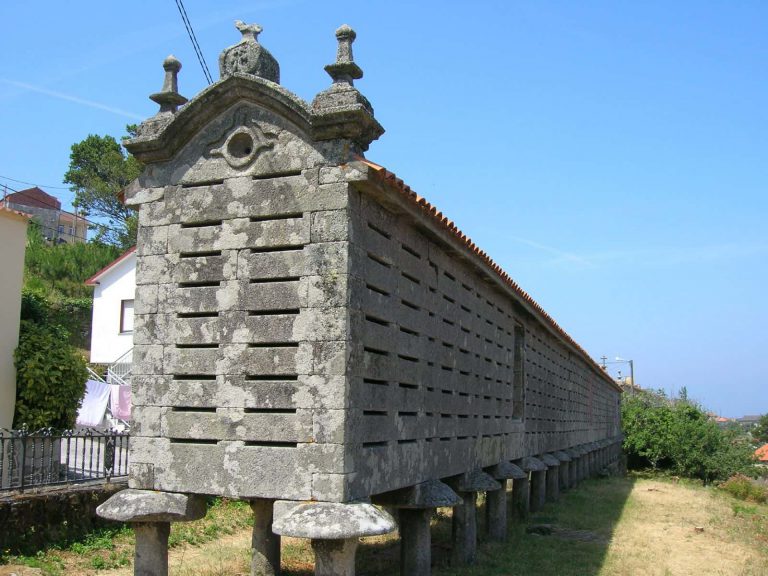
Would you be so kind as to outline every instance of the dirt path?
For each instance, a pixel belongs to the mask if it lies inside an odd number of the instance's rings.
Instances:
[[[768,576],[768,560],[747,540],[738,538],[738,527],[734,525],[734,514],[728,501],[702,489],[688,488],[669,483],[643,480],[636,483],[611,540],[606,563],[601,571],[601,576],[698,576],[702,575],[745,576]]]

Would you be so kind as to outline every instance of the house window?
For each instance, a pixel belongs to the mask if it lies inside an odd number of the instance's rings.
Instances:
[[[120,333],[132,332],[134,325],[134,300],[121,300],[120,325]]]

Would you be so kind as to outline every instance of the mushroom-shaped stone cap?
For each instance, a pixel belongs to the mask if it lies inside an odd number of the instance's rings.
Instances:
[[[554,456],[559,459],[561,463],[565,462],[569,462],[573,459],[565,452],[563,451],[557,451],[553,453]]]
[[[488,473],[497,480],[518,479],[527,478],[527,473],[525,472],[518,466],[509,462],[504,461],[488,469]]]
[[[181,70],[182,64],[175,56],[171,54],[163,61],[163,67],[165,71],[169,71],[178,72]]]
[[[276,534],[293,537],[317,539],[344,539],[385,534],[394,530],[396,526],[394,519],[386,512],[369,503],[337,503],[320,502],[316,503],[303,503],[295,507],[274,522],[271,528]]]
[[[541,461],[548,467],[560,467],[560,461],[551,454],[544,454],[540,456]]]
[[[460,492],[472,492],[493,491],[501,489],[501,484],[488,474],[478,469],[471,472],[463,474],[450,480],[449,483],[454,489]]]
[[[521,459],[519,465],[524,471],[533,472],[547,471],[547,466],[540,460],[536,458],[532,457],[525,457]]]
[[[564,452],[571,457],[571,460],[577,459],[581,456],[580,452],[575,448],[572,447],[565,450]]]
[[[128,522],[177,522],[197,520],[204,517],[206,513],[206,506],[204,500],[198,496],[147,490],[127,489],[119,492],[97,507],[97,513],[100,517],[115,521]]]
[[[380,504],[409,509],[418,509],[444,507],[452,507],[461,504],[462,500],[449,486],[437,480],[430,480],[413,486],[379,495],[375,501]]]

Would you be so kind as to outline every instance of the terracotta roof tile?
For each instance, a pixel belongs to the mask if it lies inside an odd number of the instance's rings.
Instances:
[[[755,455],[759,461],[764,462],[768,462],[768,443],[759,448],[755,451]]]
[[[543,322],[549,326],[568,343],[578,351],[587,362],[591,366],[616,388],[621,390],[613,380],[566,331],[524,290],[495,262],[450,220],[424,198],[416,193],[396,175],[383,167],[359,156],[355,158],[373,169],[381,182],[391,187],[460,240],[467,248],[481,259],[485,265],[498,275],[507,286],[531,307]]]

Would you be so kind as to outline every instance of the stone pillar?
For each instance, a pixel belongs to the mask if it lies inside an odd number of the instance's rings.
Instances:
[[[358,538],[349,538],[345,539],[312,539],[311,544],[315,557],[315,576],[354,576],[355,572],[355,558],[358,542]]]
[[[501,485],[489,475],[481,470],[477,470],[449,479],[447,482],[459,495],[463,503],[453,508],[452,537],[452,564],[455,566],[459,565],[472,564],[476,561],[477,539],[476,510],[477,492],[497,491],[501,489]]]
[[[204,500],[197,496],[146,490],[127,489],[117,493],[97,508],[97,514],[105,519],[133,524],[136,538],[134,568],[134,576],[168,576],[168,538],[171,522],[188,521],[197,520],[205,516],[206,508]]]
[[[544,505],[546,496],[546,473],[547,467],[541,460],[531,457],[525,457],[520,461],[520,465],[523,470],[531,473],[530,486],[530,512],[536,512]]]
[[[571,461],[569,464],[569,469],[568,488],[575,488],[577,484],[578,466],[578,452],[575,448],[570,448],[564,451],[571,459]]]
[[[501,484],[501,490],[489,491],[486,494],[486,531],[490,540],[497,541],[505,541],[507,537],[508,529],[507,511],[508,513],[507,490],[508,481],[524,473],[520,468],[508,462],[502,462],[486,470],[491,476]]]
[[[316,557],[315,568],[315,576],[354,576],[355,572],[354,564],[358,538],[389,533],[395,529],[396,525],[391,515],[369,503],[341,503],[319,502],[300,503],[289,501],[275,501],[272,530],[278,535],[302,538],[309,538]]]
[[[400,571],[403,576],[429,576],[431,572],[431,538],[430,523],[433,510],[438,507],[454,507],[462,504],[462,499],[444,483],[435,480],[376,496],[376,504],[399,509],[399,528],[401,543],[401,562]]]
[[[513,479],[512,498],[512,514],[515,519],[523,520],[528,517],[530,510],[530,485],[528,472],[524,476]]]
[[[559,478],[559,488],[560,492],[567,490],[570,486],[570,470],[571,458],[565,451],[556,451],[553,455],[560,461]]]
[[[543,454],[540,458],[545,464],[547,466],[546,477],[546,490],[545,499],[549,502],[556,502],[559,498],[559,484],[560,460],[551,454]]]
[[[272,531],[274,501],[266,499],[253,499],[250,503],[254,519],[252,534],[251,557],[251,576],[277,576],[280,572],[280,536]]]

